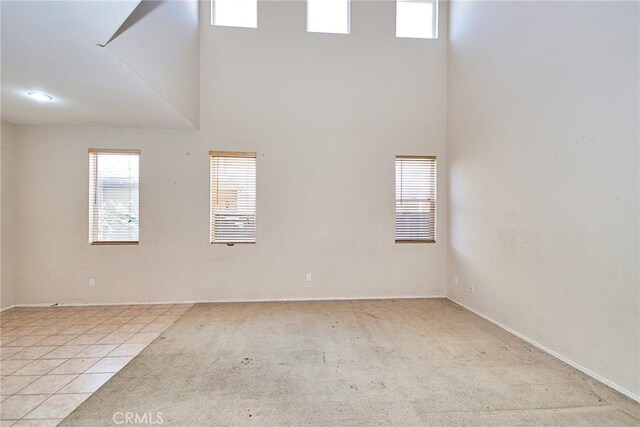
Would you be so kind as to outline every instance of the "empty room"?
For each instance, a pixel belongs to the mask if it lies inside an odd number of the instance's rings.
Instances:
[[[0,393],[0,426],[363,426],[640,426],[640,1],[348,0],[0,0]]]

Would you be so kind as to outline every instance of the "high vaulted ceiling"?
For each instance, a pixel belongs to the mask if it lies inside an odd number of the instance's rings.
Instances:
[[[193,128],[198,126],[199,86],[199,42],[197,0],[174,1],[102,0],[98,1],[4,1],[0,2],[1,22],[1,80],[2,92],[1,115],[3,119],[17,123],[65,125],[170,128]],[[27,91],[41,91],[54,97],[54,101],[41,103],[26,96]]]

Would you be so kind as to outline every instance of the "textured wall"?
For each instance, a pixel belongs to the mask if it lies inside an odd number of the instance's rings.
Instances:
[[[439,218],[446,218],[446,38],[435,40],[396,39],[394,2],[353,2],[351,35],[313,34],[305,32],[305,3],[288,2],[260,2],[259,29],[211,27],[204,18],[201,24],[201,114],[199,131],[185,131],[19,126],[20,195],[19,303],[56,303],[203,300],[222,299],[329,298],[445,295],[446,282],[446,221],[440,221],[437,244],[394,244],[394,155],[399,154],[428,154],[440,156]],[[141,148],[141,225],[139,246],[92,246],[87,245],[88,148]],[[257,245],[209,245],[209,150],[257,151]],[[202,2],[201,17],[209,17],[209,2]],[[443,6],[441,20],[446,35],[446,10]],[[96,287],[88,287],[88,278],[95,278]],[[305,282],[306,273],[312,273],[312,282]]]
[[[449,74],[450,272],[447,294],[637,395],[640,390],[640,356],[638,340],[640,331],[639,200],[639,4],[635,2],[458,2],[452,3]]]

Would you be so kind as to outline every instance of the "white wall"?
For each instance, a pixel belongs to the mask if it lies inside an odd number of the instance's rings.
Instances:
[[[639,194],[639,6],[638,2],[455,2],[451,6],[449,69],[450,268],[448,295],[538,342],[636,395],[640,393]]]
[[[18,170],[17,161],[17,146],[15,125],[5,121],[0,121],[0,249],[0,308],[5,308],[14,305],[16,301],[17,273],[17,230],[15,226],[17,217],[17,174]]]
[[[118,33],[105,48],[145,82],[192,124],[197,128],[199,117],[199,21],[197,0],[156,0],[142,2],[122,26]],[[203,21],[206,25],[207,17]]]
[[[399,154],[434,154],[440,157],[439,218],[446,218],[446,39],[432,40],[395,39],[394,2],[353,2],[351,35],[306,34],[305,29],[305,2],[260,2],[258,30],[212,27],[205,20],[201,26],[201,86],[200,131],[184,131],[18,126],[20,173],[18,303],[61,303],[240,299],[433,296],[445,295],[447,250],[445,220],[439,223],[437,244],[394,244],[394,155]],[[87,245],[88,148],[141,148],[141,225],[139,246],[91,246]],[[258,157],[257,245],[209,245],[209,150],[257,151]],[[201,18],[209,16],[209,2],[202,2]],[[441,22],[446,35],[446,7],[442,8]],[[89,277],[96,279],[96,287],[87,287]],[[305,282],[306,273],[312,273],[312,283]]]

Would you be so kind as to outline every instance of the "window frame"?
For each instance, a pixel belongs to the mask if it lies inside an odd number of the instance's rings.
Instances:
[[[215,23],[215,8],[216,8],[215,4],[216,0],[210,0],[210,25],[213,27],[236,28],[247,29],[257,29],[259,22],[259,1],[255,0],[256,14],[255,26],[237,25],[224,25]]]
[[[305,29],[307,33],[318,34],[324,34],[347,35],[351,35],[351,10],[352,4],[351,4],[353,0],[346,0],[347,4],[347,28],[345,32],[324,31],[314,30],[309,30],[310,14],[310,1],[306,0],[306,12],[305,14],[306,18]]]
[[[396,0],[395,17],[395,23],[396,27],[395,36],[397,38],[405,39],[426,40],[437,40],[439,37],[439,0]],[[431,18],[432,20],[432,33],[431,37],[421,37],[399,36],[398,33],[398,3],[418,3],[433,4],[433,9],[432,7],[433,13]]]
[[[209,226],[209,241],[210,245],[222,245],[233,246],[237,244],[256,244],[257,238],[257,152],[239,151],[222,151],[214,150],[209,152],[209,181],[210,185],[209,194],[210,205]],[[213,202],[212,173],[213,175],[212,163],[213,157],[242,158],[251,158],[255,159],[255,171],[256,175],[254,184],[256,196],[254,208],[254,221],[256,225],[254,231],[254,241],[214,241],[214,220]]]
[[[433,239],[398,239],[398,238],[395,228],[397,224],[397,212],[398,214],[397,205],[397,194],[395,194],[397,182],[394,183],[394,235],[396,244],[403,244],[407,243],[411,244],[416,243],[420,243],[435,244],[437,241],[437,214],[438,208],[437,185],[437,176],[438,172],[437,161],[437,156],[433,155],[396,155],[394,159],[394,177],[397,172],[397,161],[402,159],[427,160],[433,160],[434,164],[434,172],[435,176],[434,189],[434,194],[433,223]]]
[[[103,241],[105,240],[93,240],[92,229],[92,209],[91,196],[97,194],[97,180],[98,168],[96,162],[95,175],[93,178],[91,175],[91,156],[94,155],[98,156],[100,154],[134,154],[138,156],[138,163],[141,153],[141,149],[114,149],[88,148],[89,160],[89,199],[87,204],[89,207],[88,232],[90,246],[125,245],[139,245],[140,237],[140,222],[138,222],[138,238],[137,240]],[[140,218],[140,204],[138,199],[138,221]],[[138,176],[138,193],[140,190],[140,176]],[[95,182],[96,188],[92,188],[92,182]]]

